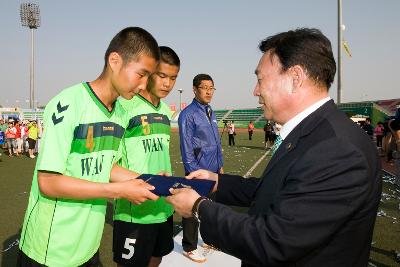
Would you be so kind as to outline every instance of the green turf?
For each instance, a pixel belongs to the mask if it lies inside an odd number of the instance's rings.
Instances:
[[[2,212],[0,218],[0,240],[2,244],[1,251],[5,250],[19,237],[19,233],[27,203],[28,195],[30,188],[35,161],[25,156],[18,158],[10,158],[3,153],[2,160],[0,163],[0,200]],[[394,255],[392,250],[400,251],[400,216],[399,205],[400,194],[393,185],[389,183],[384,183],[384,190],[388,195],[386,200],[382,203],[380,209],[384,211],[387,216],[377,218],[373,241],[373,247],[371,253],[371,262],[377,266],[398,266],[394,260]],[[255,132],[252,141],[249,141],[246,133],[239,133],[236,137],[236,147],[231,147],[227,146],[227,135],[223,136],[223,151],[225,163],[224,167],[226,172],[244,175],[252,166],[265,152],[263,145],[263,132]],[[100,250],[101,260],[103,266],[115,266],[112,260],[112,207],[109,203],[107,212],[106,223]],[[174,174],[179,176],[184,174],[180,156],[178,135],[174,132],[171,136],[171,161],[173,166]],[[0,266],[3,267],[15,266],[17,248],[15,246],[0,255]],[[254,171],[252,175],[257,176],[261,175],[270,157],[268,156]],[[174,216],[175,225],[178,225],[181,219],[179,216]]]

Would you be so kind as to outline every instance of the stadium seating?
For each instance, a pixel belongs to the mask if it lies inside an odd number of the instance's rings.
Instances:
[[[43,120],[43,116],[44,110],[40,110],[34,111],[27,109],[22,109],[22,118],[25,120],[35,120],[40,119],[38,120]]]
[[[222,120],[222,118],[223,118],[225,114],[229,112],[229,110],[215,110],[214,112],[218,121]]]
[[[219,126],[223,127],[223,120],[234,121],[236,127],[239,128],[246,128],[249,122],[252,121],[254,122],[256,128],[262,128],[266,122],[266,121],[263,115],[263,111],[259,108],[254,108],[252,109],[246,109],[224,110],[215,110],[216,116],[219,123]]]

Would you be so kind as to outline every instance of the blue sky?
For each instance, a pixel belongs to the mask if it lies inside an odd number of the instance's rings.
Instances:
[[[104,53],[112,37],[121,29],[128,26],[140,26],[152,33],[160,45],[167,45],[174,49],[181,58],[181,71],[174,90],[165,101],[169,103],[179,104],[179,94],[176,89],[183,88],[182,101],[190,103],[192,96],[192,78],[199,73],[208,73],[214,78],[216,91],[213,101],[214,108],[256,107],[258,99],[251,95],[256,80],[254,70],[261,55],[257,47],[260,40],[276,33],[300,27],[317,27],[331,40],[335,56],[337,56],[337,0],[293,0],[271,1],[264,0],[242,1],[237,0],[167,1],[84,1],[72,0],[68,1],[44,0],[32,2],[40,4],[42,25],[35,33],[35,85],[36,97],[40,104],[44,104],[64,88],[80,82],[94,80],[102,70]],[[346,26],[343,36],[348,41],[353,57],[349,59],[343,51],[343,102],[396,98],[400,97],[395,65],[400,61],[399,45],[400,37],[400,0],[343,0],[343,22]],[[2,56],[0,63],[0,105],[28,107],[26,101],[29,96],[30,31],[20,25],[19,8],[22,1],[5,0],[0,2],[0,16],[1,34],[0,49]],[[329,92],[336,101],[336,81]]]

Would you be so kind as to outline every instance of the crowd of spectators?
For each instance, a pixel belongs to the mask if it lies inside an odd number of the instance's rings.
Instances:
[[[25,120],[23,121],[15,119],[10,119],[6,121],[2,118],[0,118],[0,134],[2,137],[2,149],[8,152],[9,157],[17,156],[18,157],[25,154],[31,158],[35,158],[35,153],[37,153],[38,149],[37,141],[39,137],[39,129],[38,125],[36,121],[29,121]]]
[[[387,160],[390,164],[394,165],[397,179],[396,180],[396,184],[400,186],[400,105],[398,105],[396,113],[394,118],[386,122],[384,125],[386,129],[386,136],[384,136],[383,143],[384,150],[386,154]]]
[[[388,119],[383,122],[378,122],[374,128],[371,123],[371,119],[367,118],[365,122],[359,123],[361,128],[370,136],[371,140],[375,140],[377,148],[379,151],[381,156],[385,158],[387,163],[395,167],[395,171],[398,178],[398,183],[400,186],[400,105],[398,105],[396,111],[395,116]]]

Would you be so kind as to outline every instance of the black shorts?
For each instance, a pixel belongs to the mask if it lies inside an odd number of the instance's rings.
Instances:
[[[170,253],[174,249],[173,232],[173,216],[170,216],[166,222],[153,224],[141,224],[124,222],[118,220],[114,221],[113,236],[113,258],[116,263],[124,266],[147,267],[152,256],[153,257],[162,257]]]
[[[275,135],[271,133],[266,133],[265,136],[265,141],[274,141],[275,139]]]
[[[30,258],[24,253],[20,250],[19,250],[17,258],[17,267],[45,267],[45,265],[41,264]],[[91,259],[90,259],[85,263],[79,266],[80,267],[96,267],[100,266],[100,261],[99,254],[98,250]]]
[[[29,149],[35,149],[36,144],[36,140],[29,138],[26,140],[28,141]]]

